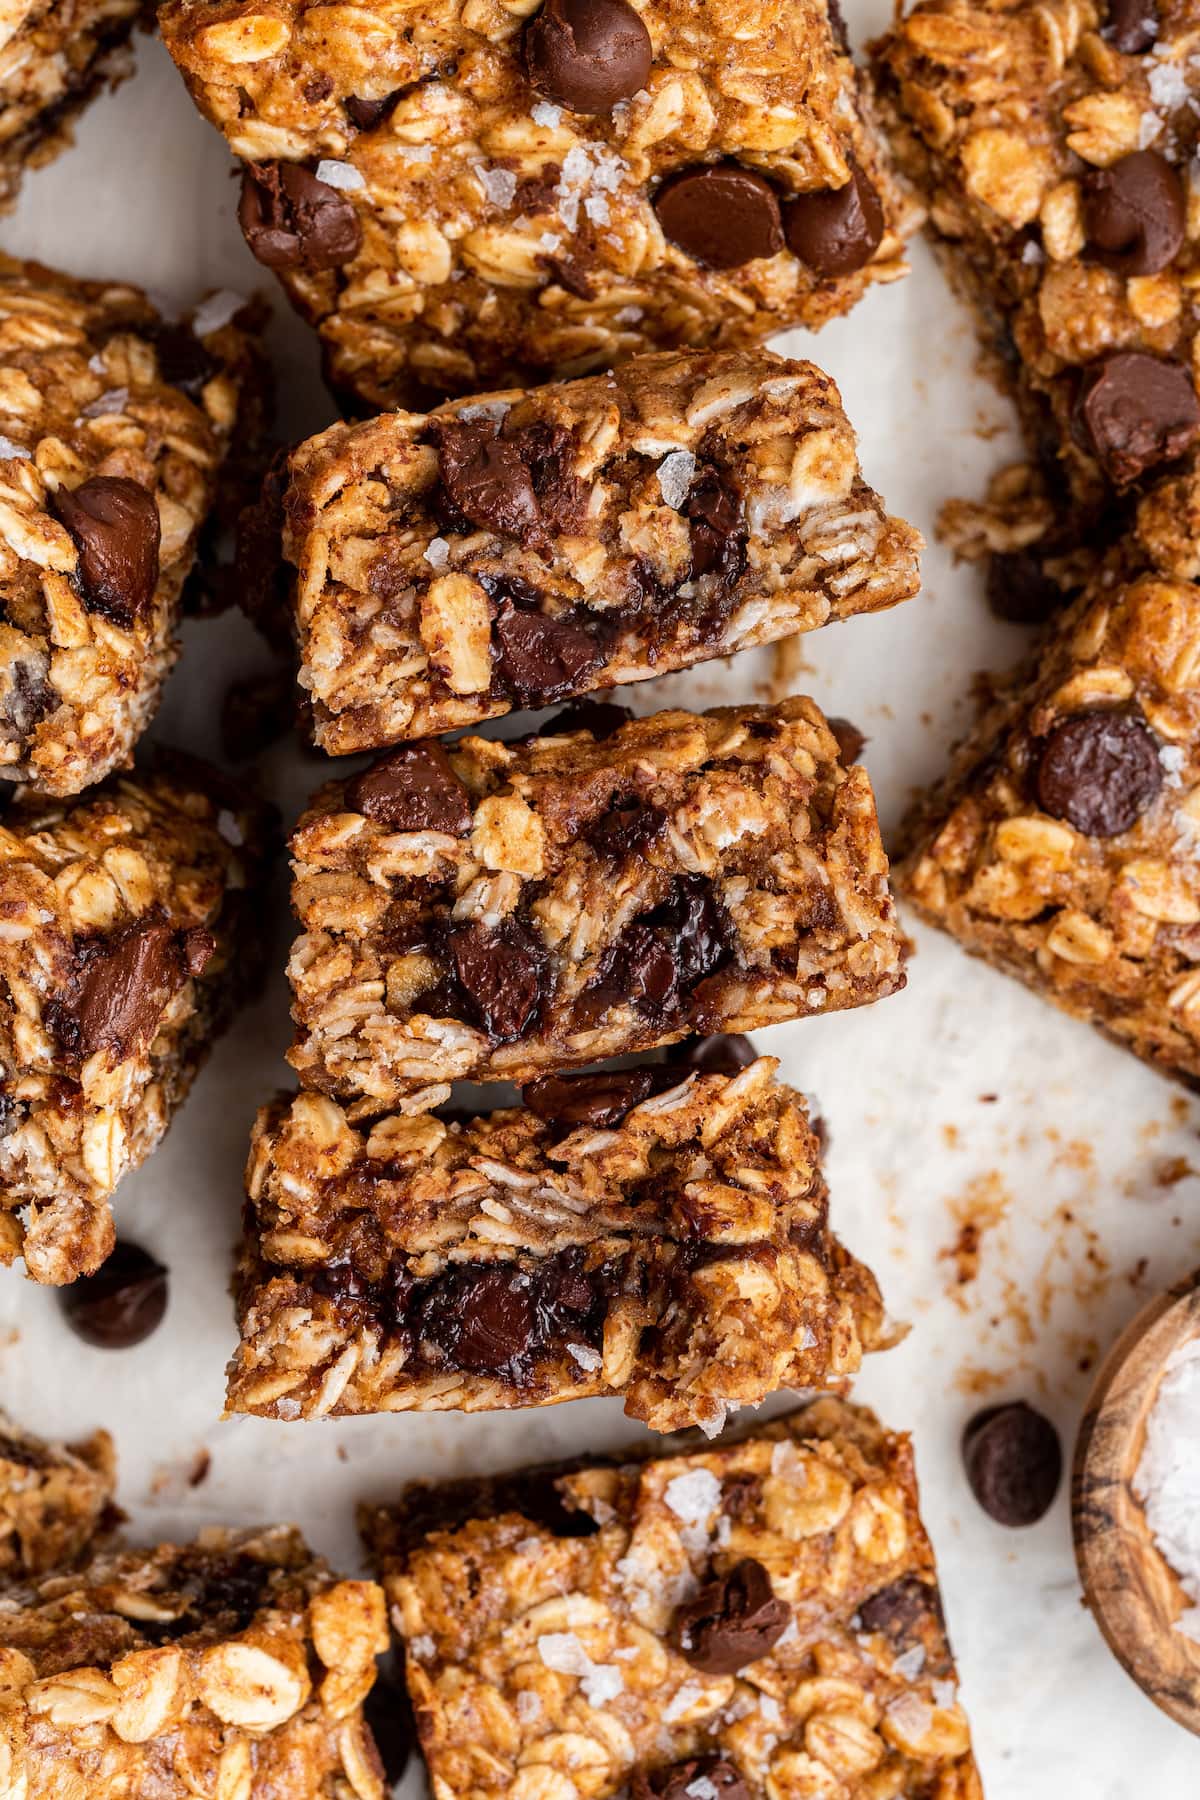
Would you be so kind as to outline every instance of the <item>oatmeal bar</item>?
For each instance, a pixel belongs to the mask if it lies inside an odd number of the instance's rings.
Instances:
[[[885,1431],[869,1412],[826,1397],[740,1442],[656,1460],[581,1464],[572,1472],[439,1490],[411,1489],[397,1508],[368,1514],[364,1523],[406,1651],[408,1681],[436,1800],[527,1800],[585,1792],[597,1800],[628,1794],[635,1800],[890,1800],[982,1800],[941,1611],[933,1553],[921,1522],[909,1441]]]
[[[135,24],[147,22],[152,9],[141,0],[7,0],[0,23],[0,213],[10,210],[15,203],[24,172],[52,161],[71,142],[73,121],[106,86],[114,86],[133,73],[133,57],[129,42]]]
[[[330,8],[313,0],[168,0],[159,13],[164,38],[197,103],[245,165],[238,219],[252,252],[280,276],[293,303],[320,332],[331,382],[375,412],[435,395],[542,381],[610,366],[641,350],[749,345],[791,325],[817,326],[848,309],[868,286],[903,274],[902,247],[918,211],[892,178],[832,0],[703,0],[556,0],[505,7],[496,0],[431,0],[425,7]]]
[[[56,797],[77,793],[125,763],[156,708],[164,680],[176,659],[180,594],[236,435],[240,397],[249,385],[250,346],[233,318],[240,304],[232,295],[201,304],[189,325],[164,322],[143,294],[129,286],[80,281],[0,255],[0,780],[27,782]]]
[[[763,350],[639,357],[616,374],[450,405],[428,416],[394,413],[361,425],[336,424],[293,453],[285,502],[284,552],[297,571],[294,617],[317,743],[332,754],[375,748],[658,674],[896,603],[918,591],[920,534],[887,513],[858,470],[855,438],[834,383],[810,363],[783,360]]]
[[[24,798],[0,814],[0,1217],[0,1263],[23,1255],[27,1272],[35,1281],[60,1284],[97,1269],[114,1246],[111,1191],[154,1148],[185,1095],[210,1043],[250,984],[269,832],[266,810],[240,796],[214,772],[186,758],[162,755],[157,763],[66,803]]]
[[[99,1430],[85,1442],[73,1445],[46,1443],[23,1431],[0,1411],[0,1583],[19,1577],[41,1575],[53,1568],[70,1564],[120,1517],[113,1503],[115,1479],[115,1452],[109,1433]]]
[[[716,1432],[730,1409],[758,1403],[776,1388],[828,1386],[851,1374],[883,1335],[883,1311],[874,1279],[832,1236],[819,1147],[800,1097],[774,1080],[775,1060],[763,1057],[733,1078],[663,1066],[540,1080],[524,1090],[525,1106],[460,1121],[411,1112],[383,1116],[357,1130],[333,1100],[310,1092],[279,1100],[259,1114],[247,1174],[247,1230],[237,1280],[241,1344],[229,1372],[229,1409],[280,1418],[384,1411],[485,1410],[620,1393],[628,1414],[665,1431],[696,1424]]]
[[[293,835],[293,904],[303,927],[289,965],[298,1035],[289,1057],[305,1084],[378,1110],[421,1084],[459,1078],[520,1080],[708,1032],[749,1030],[776,1021],[864,1004],[903,986],[906,942],[896,922],[869,778],[862,766],[843,768],[832,730],[811,700],[793,698],[780,706],[719,709],[702,715],[671,711],[621,724],[607,735],[558,722],[546,736],[506,744],[470,736],[446,747],[428,741],[394,750],[356,777],[321,789]]]
[[[1197,294],[1200,282],[1200,188],[1197,183],[1200,18],[1191,0],[923,0],[875,48],[877,75],[899,161],[928,201],[932,226],[950,250],[953,269],[977,305],[997,366],[1017,389],[1032,441],[1058,469],[1090,528],[1113,519],[1113,493],[1127,493],[1131,508],[1158,478],[1167,475],[1171,508],[1200,518]],[[1200,574],[1196,532],[1168,529],[1161,566],[1168,575]]]
[[[1200,914],[1196,870],[1200,825],[1200,611],[1196,587],[1109,561],[1063,619],[1027,681],[999,699],[960,755],[958,767],[923,805],[898,883],[926,918],[1073,1015],[1094,1022],[1155,1066],[1200,1083]]]
[[[371,1581],[338,1581],[292,1529],[278,1527],[252,1532],[207,1529],[195,1543],[104,1554],[77,1573],[54,1574],[0,1596],[0,1667],[5,1697],[0,1716],[0,1789],[33,1800],[195,1800],[385,1800],[379,1760],[361,1711],[387,1638],[383,1595]]]

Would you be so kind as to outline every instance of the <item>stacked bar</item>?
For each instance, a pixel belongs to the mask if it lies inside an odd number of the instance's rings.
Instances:
[[[395,1509],[369,1512],[364,1526],[406,1653],[407,1679],[436,1800],[527,1800],[576,1792],[581,1772],[595,1800],[628,1793],[640,1800],[750,1800],[754,1795],[906,1796],[910,1800],[982,1800],[940,1606],[933,1553],[921,1523],[910,1446],[864,1411],[826,1398],[740,1442],[672,1457],[529,1472],[518,1478],[410,1490]]]

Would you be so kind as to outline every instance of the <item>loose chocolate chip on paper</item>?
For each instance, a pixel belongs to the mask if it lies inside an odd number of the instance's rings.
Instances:
[[[168,1301],[168,1273],[165,1267],[139,1245],[120,1239],[97,1273],[79,1279],[59,1292],[60,1304],[71,1327],[86,1344],[105,1349],[123,1349],[133,1347],[147,1339],[162,1321]]]
[[[705,1585],[694,1599],[678,1608],[672,1626],[672,1639],[683,1656],[701,1672],[714,1675],[733,1674],[767,1654],[785,1630],[792,1616],[789,1604],[775,1596],[766,1569],[752,1558],[740,1560],[723,1576]]]
[[[161,915],[151,914],[132,921],[110,936],[85,940],[76,947],[76,968],[72,992],[56,997],[46,1010],[64,1053],[82,1062],[100,1050],[106,1050],[114,1063],[144,1047],[152,1037],[167,1003],[185,982],[188,968],[178,935]]]
[[[275,269],[330,270],[351,261],[361,247],[362,231],[356,208],[344,192],[322,181],[300,163],[272,162],[249,165],[244,173],[237,217],[249,248],[260,263]]]
[[[650,36],[640,16],[626,0],[547,0],[524,29],[523,48],[526,67],[533,88],[576,113],[594,114],[608,111],[644,88],[651,72],[653,52]]]
[[[709,1754],[652,1770],[634,1769],[630,1779],[630,1800],[694,1800],[702,1794],[709,1800],[751,1800],[750,1788],[735,1765],[719,1754]]]
[[[714,1034],[708,1036],[689,1039],[670,1047],[666,1055],[670,1064],[708,1074],[736,1075],[757,1060],[758,1053],[749,1038],[741,1034]]]
[[[1022,1401],[983,1410],[970,1421],[963,1436],[963,1455],[969,1484],[978,1503],[997,1523],[1020,1528],[1034,1523],[1046,1514],[1056,1495],[1062,1475],[1062,1449],[1054,1424]]]
[[[62,486],[53,497],[53,510],[72,538],[78,554],[78,573],[85,609],[105,617],[124,630],[132,627],[140,614],[152,604],[158,578],[161,528],[156,499],[144,485],[124,477],[96,476],[71,489]]]
[[[1097,260],[1126,278],[1159,273],[1174,260],[1185,240],[1187,202],[1179,172],[1161,155],[1151,150],[1139,150],[1126,155],[1107,167],[1088,170],[1083,182],[1083,213],[1088,247]]]
[[[850,178],[839,188],[817,190],[796,195],[785,208],[784,221],[787,243],[798,259],[820,276],[833,278],[854,273],[870,261],[882,240],[885,227],[883,207],[875,187],[857,164],[851,163]]]
[[[1157,742],[1147,725],[1136,715],[1099,710],[1075,714],[1058,723],[1045,739],[1037,769],[1037,796],[1042,809],[1088,835],[1108,838],[1129,831],[1158,795],[1164,778]]]
[[[347,784],[346,806],[393,831],[431,830],[461,837],[471,832],[472,811],[467,791],[455,774],[444,747],[436,742],[408,744],[382,757]]]
[[[1064,590],[1046,573],[1041,559],[1029,549],[992,555],[988,563],[985,592],[989,609],[998,619],[1015,624],[1038,624],[1046,622],[1065,602]]]
[[[554,1126],[610,1128],[619,1123],[628,1112],[664,1085],[662,1070],[648,1068],[564,1077],[550,1076],[541,1078],[525,1087],[522,1096],[523,1102],[537,1117]]]
[[[784,238],[778,198],[773,188],[762,176],[729,162],[686,169],[663,184],[653,202],[664,236],[704,266],[716,269],[736,268],[752,260],[774,256],[783,248]]]
[[[1138,352],[1117,352],[1088,367],[1083,373],[1075,410],[1075,428],[1081,442],[1093,452],[1113,482],[1123,487],[1157,464],[1180,456],[1200,433],[1200,404],[1190,374],[1182,364]]]
[[[590,635],[581,627],[565,620],[515,608],[507,599],[499,607],[493,625],[493,653],[495,674],[502,688],[523,707],[538,707],[559,700],[584,684],[601,660],[601,651]]]
[[[1138,55],[1150,49],[1157,39],[1160,24],[1157,0],[1109,0],[1107,25],[1102,28],[1102,35],[1119,51],[1125,54]]]
[[[632,710],[617,703],[586,700],[571,703],[542,724],[536,734],[538,738],[586,732],[597,742],[605,741],[610,738],[634,717]]]
[[[509,916],[495,930],[476,920],[451,932],[448,939],[456,976],[482,1028],[496,1042],[511,1042],[520,1038],[534,1021],[545,995],[546,955],[540,943],[521,921]]]

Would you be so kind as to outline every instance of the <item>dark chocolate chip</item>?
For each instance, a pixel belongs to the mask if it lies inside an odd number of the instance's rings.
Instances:
[[[248,246],[258,261],[271,268],[322,271],[339,267],[356,257],[362,242],[362,229],[356,209],[346,193],[320,180],[300,163],[270,162],[249,165],[244,173],[238,211],[239,223]]]
[[[871,1595],[859,1608],[860,1625],[863,1632],[883,1634],[897,1650],[919,1638],[921,1624],[930,1617],[940,1621],[940,1609],[936,1588],[913,1576],[906,1576]]]
[[[629,99],[645,87],[652,68],[653,48],[647,28],[628,0],[547,0],[525,27],[523,42],[525,64],[532,87],[575,113],[595,114],[609,111],[621,101]]]
[[[1150,49],[1157,39],[1160,24],[1157,0],[1109,0],[1108,21],[1101,34],[1119,51],[1125,54],[1138,55]]]
[[[304,98],[309,104],[316,105],[330,96],[334,90],[334,82],[332,76],[324,72],[320,72],[309,77],[303,84],[302,91]]]
[[[694,1599],[678,1608],[672,1626],[672,1639],[684,1657],[703,1673],[718,1675],[733,1674],[767,1654],[785,1630],[791,1618],[791,1606],[774,1595],[767,1570],[755,1559],[745,1558],[723,1575],[704,1586]]]
[[[361,131],[373,129],[394,111],[405,90],[402,86],[379,98],[369,98],[358,96],[349,96],[343,102],[346,113],[356,128]]]
[[[163,1573],[169,1589],[161,1597],[179,1610],[174,1618],[138,1620],[138,1633],[153,1643],[170,1642],[206,1626],[215,1638],[245,1631],[265,1604],[270,1586],[271,1568],[259,1559],[243,1552],[226,1555],[191,1546],[180,1550]]]
[[[496,1042],[510,1042],[520,1038],[534,1022],[545,995],[546,957],[542,945],[520,921],[509,916],[494,930],[477,920],[453,930],[447,938],[457,978],[481,1027]]]
[[[192,928],[182,934],[181,946],[185,965],[188,973],[193,979],[203,975],[216,952],[216,939],[211,932],[203,928]]]
[[[989,560],[986,579],[986,600],[993,615],[1007,622],[1019,624],[1038,624],[1046,622],[1064,604],[1064,591],[1045,571],[1042,561],[1032,550],[1018,551],[993,555]]]
[[[548,1076],[531,1083],[523,1090],[522,1101],[537,1117],[554,1126],[609,1128],[619,1123],[630,1110],[663,1086],[662,1071],[654,1069],[633,1069],[623,1071],[562,1077]]]
[[[1200,404],[1189,371],[1181,364],[1139,352],[1116,352],[1089,366],[1083,373],[1075,410],[1075,430],[1082,443],[1093,452],[1113,482],[1122,487],[1135,480],[1148,469],[1182,454],[1200,433]]]
[[[839,188],[815,190],[797,195],[784,208],[784,227],[788,246],[799,260],[821,277],[838,277],[853,273],[872,260],[886,230],[883,208],[875,187],[857,163],[850,164],[850,178]]]
[[[411,1702],[404,1687],[386,1676],[378,1676],[363,1705],[368,1739],[373,1744],[378,1760],[376,1773],[387,1790],[393,1788],[399,1783],[411,1757],[416,1741],[416,1727]]]
[[[834,716],[828,718],[827,722],[837,744],[839,757],[844,766],[849,766],[858,761],[867,741],[866,735],[851,721],[841,717]]]
[[[1061,721],[1045,738],[1037,769],[1037,799],[1044,810],[1088,835],[1108,838],[1129,831],[1158,795],[1164,778],[1156,740],[1144,722],[1133,714],[1097,710],[1075,714]]]
[[[596,743],[610,738],[635,716],[630,709],[616,703],[587,700],[574,701],[543,723],[535,734],[539,737],[563,735],[580,732],[588,732]]]
[[[166,1004],[185,982],[188,967],[177,932],[159,915],[148,915],[130,922],[112,935],[85,940],[76,947],[76,968],[72,991],[55,997],[46,1010],[64,1054],[80,1062],[104,1049],[115,1064],[151,1041]]]
[[[600,971],[583,995],[582,1013],[598,1019],[610,1005],[626,1002],[653,1016],[664,1016],[687,1005],[697,984],[732,959],[736,946],[736,934],[707,877],[691,875],[674,877],[668,897],[660,905],[629,922],[604,959]]]
[[[125,630],[131,628],[139,615],[152,604],[158,578],[161,529],[156,499],[144,485],[124,477],[96,476],[85,481],[72,490],[61,486],[52,500],[55,513],[73,539],[78,555],[78,577],[86,610],[100,614]]]
[[[1160,273],[1175,259],[1185,239],[1187,202],[1179,172],[1161,155],[1151,150],[1140,150],[1125,155],[1107,167],[1089,169],[1083,182],[1083,213],[1088,247],[1095,259],[1126,278]]]
[[[598,645],[586,630],[564,618],[555,618],[516,608],[506,599],[499,606],[493,626],[493,654],[495,674],[504,691],[524,707],[539,707],[561,699],[586,683],[603,657]]]
[[[535,1328],[534,1295],[530,1277],[518,1267],[499,1265],[484,1269],[450,1268],[435,1282],[414,1311],[413,1327],[420,1338],[428,1341],[458,1368],[475,1373],[500,1373],[527,1353]]]
[[[499,435],[494,424],[488,420],[466,421],[440,419],[432,424],[439,451],[441,480],[453,508],[474,526],[531,543],[544,537],[542,519],[529,468],[522,459],[518,440]]]
[[[686,169],[660,186],[653,204],[665,237],[702,265],[717,269],[733,268],[759,258],[773,257],[783,248],[784,238],[778,198],[772,186],[761,176],[732,162]]]
[[[688,1039],[669,1048],[667,1055],[670,1064],[708,1074],[736,1075],[757,1060],[758,1053],[749,1038],[740,1034],[714,1034],[705,1037]]]
[[[444,747],[432,741],[403,746],[385,755],[347,784],[346,806],[394,831],[436,831],[460,837],[470,833],[473,815],[467,790],[454,772]]]
[[[219,370],[220,364],[207,350],[188,323],[162,321],[147,332],[155,349],[162,381],[195,398]]]
[[[741,575],[745,561],[745,530],[740,496],[717,470],[707,470],[693,484],[682,509],[689,522],[690,560],[689,579],[715,574],[722,583],[732,586]]]
[[[81,1339],[92,1346],[108,1349],[126,1349],[141,1343],[157,1329],[166,1311],[168,1295],[168,1274],[166,1268],[137,1244],[121,1239],[97,1273],[79,1279],[59,1292],[60,1303],[70,1326]]]
[[[1058,1433],[1050,1421],[1022,1401],[987,1409],[974,1417],[965,1429],[962,1450],[969,1484],[978,1503],[997,1523],[1018,1528],[1033,1524],[1047,1512],[1056,1495],[1062,1475],[1062,1452]]]
[[[733,1762],[715,1753],[705,1755],[651,1770],[635,1769],[630,1776],[630,1800],[692,1800],[702,1794],[713,1800],[751,1800],[751,1789]]]
[[[641,858],[650,847],[662,837],[667,825],[667,815],[660,807],[636,802],[630,805],[614,807],[597,819],[586,831],[586,842],[602,856],[621,859],[631,857]]]

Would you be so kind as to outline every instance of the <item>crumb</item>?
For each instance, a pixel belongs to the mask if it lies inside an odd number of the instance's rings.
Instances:
[[[1163,1189],[1168,1189],[1197,1174],[1197,1170],[1182,1155],[1161,1160],[1156,1166],[1153,1173],[1153,1178],[1156,1186]]]
[[[997,1102],[999,1098],[998,1094],[994,1093],[986,1093],[978,1096],[979,1103],[984,1104],[992,1104]]]
[[[196,1453],[188,1479],[188,1486],[194,1489],[202,1485],[207,1479],[211,1470],[212,1461],[211,1454],[207,1448],[203,1448]]]

